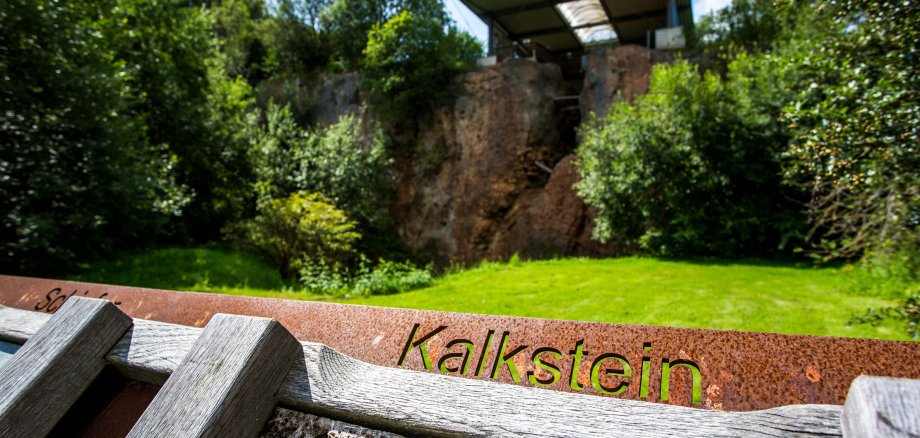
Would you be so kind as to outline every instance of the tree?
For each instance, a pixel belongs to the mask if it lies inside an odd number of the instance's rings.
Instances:
[[[367,44],[369,32],[375,24],[386,22],[388,18],[389,0],[336,0],[323,11],[319,19],[322,30],[329,35],[331,45],[334,49],[334,61],[344,69],[352,70],[359,67],[363,59],[363,52]]]
[[[711,14],[703,16],[696,24],[688,29],[688,37],[691,47],[708,55],[717,57],[736,51],[745,51],[750,52],[769,51],[778,37],[790,26],[791,15],[787,14],[789,7],[773,0],[733,0],[729,5]]]
[[[224,59],[224,70],[229,77],[241,76],[246,78],[253,85],[266,77],[266,58],[268,54],[260,29],[260,23],[264,21],[267,15],[264,2],[256,0],[223,0],[212,5],[209,10],[213,18],[213,28],[218,38]]]
[[[793,239],[802,220],[793,201],[796,192],[783,186],[780,157],[788,138],[775,116],[768,113],[773,88],[758,89],[759,81],[743,81],[751,66],[744,62],[731,66],[728,83],[711,73],[700,75],[696,67],[683,60],[673,64],[656,66],[653,71],[649,93],[636,99],[634,104],[617,102],[606,117],[590,121],[581,131],[583,140],[576,153],[581,181],[574,186],[585,202],[598,208],[594,237],[603,241],[612,239],[629,244],[636,244],[653,253],[665,255],[767,255],[791,249],[788,240]]]
[[[898,1],[858,1],[847,2],[820,2],[813,11],[802,15],[807,19],[800,27],[804,33],[790,51],[789,58],[798,61],[802,71],[801,90],[786,109],[785,118],[798,133],[790,150],[791,159],[788,171],[790,179],[807,186],[812,196],[809,205],[810,229],[809,238],[825,256],[850,258],[865,255],[886,255],[916,245],[920,213],[920,71],[917,60],[920,49],[920,5]]]
[[[245,132],[245,110],[251,103],[251,91],[243,79],[227,79],[217,40],[211,32],[213,24],[207,9],[188,7],[183,0],[115,0],[112,8],[103,15],[100,24],[101,32],[112,47],[115,59],[126,67],[121,71],[131,91],[127,93],[129,113],[146,122],[144,134],[150,144],[159,146],[176,158],[172,170],[181,185],[188,188],[191,200],[183,210],[182,219],[171,224],[177,239],[205,241],[218,237],[220,228],[227,222],[241,218],[251,206],[248,189],[251,179],[247,158],[248,140],[240,135]]]
[[[141,245],[156,237],[167,218],[177,215],[187,198],[171,177],[175,159],[165,148],[145,140],[145,118],[131,111],[131,97],[136,90],[123,78],[135,67],[120,61],[100,27],[100,12],[115,9],[117,2],[84,3],[35,0],[5,0],[0,17],[0,88],[0,188],[0,263],[8,273],[52,272],[66,268],[77,259],[101,255],[118,248]]]
[[[327,35],[318,31],[313,23],[317,20],[315,8],[320,6],[314,2],[298,3],[288,0],[283,0],[271,17],[261,23],[260,28],[268,53],[265,68],[269,73],[285,76],[292,76],[310,72],[326,66],[332,54]]]
[[[364,64],[367,86],[371,91],[371,104],[391,117],[402,118],[412,118],[429,110],[440,102],[448,93],[451,76],[456,69],[472,65],[482,50],[478,42],[469,35],[456,29],[444,16],[443,9],[438,13],[432,8],[427,15],[409,10],[404,10],[383,24],[374,26],[369,33],[367,46],[364,52],[366,59]]]
[[[269,104],[265,126],[257,135],[258,141],[253,149],[251,157],[257,177],[257,190],[260,197],[275,197],[297,191],[308,191],[321,193],[350,216],[359,220],[364,228],[384,226],[385,219],[384,210],[392,193],[393,181],[392,160],[387,152],[385,139],[379,126],[373,125],[364,130],[356,117],[352,115],[343,116],[336,124],[311,132],[300,129],[291,116],[289,108]]]

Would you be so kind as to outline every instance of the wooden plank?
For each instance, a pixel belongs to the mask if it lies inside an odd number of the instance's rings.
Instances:
[[[104,356],[132,323],[131,319],[110,302],[97,299],[75,297],[65,303],[55,315],[42,324],[0,371],[0,436],[26,437],[46,435],[79,397],[105,365]],[[23,325],[27,328],[36,327],[41,319]],[[14,318],[12,323],[23,322],[21,318]],[[11,332],[11,327],[4,331]]]
[[[277,390],[300,350],[298,341],[277,322],[272,319],[219,314],[214,316],[190,350],[130,432],[128,437],[194,437],[255,436],[260,431],[276,403]]]
[[[920,437],[920,380],[865,376],[859,376],[852,384],[845,403],[842,418],[843,436],[858,437]]]
[[[24,344],[29,338],[35,334],[38,330],[52,315],[50,314],[35,312],[25,312],[21,310],[4,306],[0,306],[0,318],[4,323],[0,328],[0,340],[18,344]]]

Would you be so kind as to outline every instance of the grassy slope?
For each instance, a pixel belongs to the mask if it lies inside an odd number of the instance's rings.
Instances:
[[[431,287],[395,295],[345,299],[286,291],[277,273],[248,255],[208,249],[169,249],[122,257],[118,263],[103,263],[88,267],[77,280],[178,290],[193,290],[277,298],[335,301],[357,304],[561,319],[821,335],[907,339],[902,327],[892,322],[878,327],[845,325],[848,319],[870,307],[890,305],[891,301],[847,293],[838,269],[776,264],[738,263],[731,264],[701,261],[670,261],[642,258],[596,260],[572,259],[504,264],[488,264],[437,279]]]

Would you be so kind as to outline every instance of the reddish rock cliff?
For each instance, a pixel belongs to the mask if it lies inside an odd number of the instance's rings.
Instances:
[[[400,178],[397,196],[391,212],[398,231],[408,245],[443,266],[451,262],[470,263],[482,259],[504,259],[516,253],[529,259],[565,255],[605,256],[623,254],[623,249],[591,241],[594,211],[583,203],[572,188],[578,177],[572,154],[573,140],[565,135],[572,122],[560,109],[555,99],[567,93],[558,65],[510,59],[492,67],[480,68],[458,75],[459,97],[450,105],[437,110],[418,130],[417,135],[404,130],[395,141],[413,145],[414,156],[397,162]],[[605,113],[613,101],[646,93],[652,64],[669,60],[670,56],[633,45],[597,50],[587,55],[586,77],[580,98],[581,112]],[[329,123],[341,112],[356,111],[354,77],[339,80],[343,85],[315,99],[331,107],[329,112],[317,111],[319,122]]]

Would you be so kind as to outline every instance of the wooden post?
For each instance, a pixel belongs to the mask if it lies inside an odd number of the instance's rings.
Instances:
[[[72,297],[14,354],[0,371],[0,436],[19,437],[45,436],[51,430],[98,374],[105,365],[104,355],[133,323],[131,319],[110,302],[99,299]]]
[[[129,437],[192,437],[255,436],[262,428],[275,404],[278,388],[297,357],[302,355],[301,344],[277,322],[271,319],[217,314],[212,319],[193,346],[130,432]]]
[[[843,435],[851,437],[913,437],[920,436],[920,380],[869,376],[858,376],[851,385],[845,403],[841,419]]]

